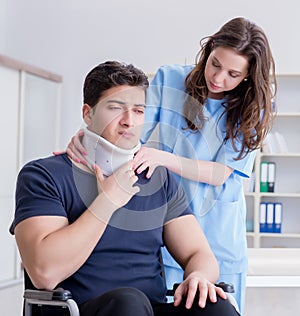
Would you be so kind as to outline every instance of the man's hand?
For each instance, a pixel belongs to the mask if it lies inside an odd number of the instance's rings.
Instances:
[[[198,303],[199,307],[204,308],[208,297],[212,303],[217,302],[217,295],[224,299],[228,299],[225,293],[220,287],[217,287],[212,283],[195,272],[190,274],[178,287],[175,292],[174,297],[174,305],[177,306],[182,302],[183,297],[186,297],[186,302],[185,306],[188,310],[192,305],[198,292],[199,295]]]
[[[133,161],[129,161],[123,165],[116,171],[110,176],[106,178],[103,175],[102,171],[99,166],[95,165],[94,164],[94,168],[97,180],[98,189],[99,193],[104,193],[112,203],[118,207],[118,208],[124,206],[134,195],[140,191],[139,187],[134,184],[139,180],[132,168],[133,164]]]

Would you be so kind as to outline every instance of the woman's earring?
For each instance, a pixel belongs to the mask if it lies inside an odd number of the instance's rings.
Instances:
[[[245,78],[244,77],[244,81],[247,81],[249,79]]]

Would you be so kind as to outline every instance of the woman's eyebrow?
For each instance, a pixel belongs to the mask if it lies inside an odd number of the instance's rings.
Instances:
[[[230,72],[233,72],[239,75],[242,75],[242,72],[238,70],[233,69],[229,69]],[[213,61],[216,62],[222,66],[222,64],[218,59],[217,57],[213,56],[212,57]]]

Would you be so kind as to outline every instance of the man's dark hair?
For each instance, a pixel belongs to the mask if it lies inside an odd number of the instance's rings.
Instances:
[[[149,85],[148,79],[144,72],[130,64],[121,63],[116,61],[107,61],[100,64],[91,70],[87,75],[84,82],[83,93],[84,98],[84,102],[93,108],[99,101],[104,92],[112,87],[125,85],[141,87],[146,91]]]

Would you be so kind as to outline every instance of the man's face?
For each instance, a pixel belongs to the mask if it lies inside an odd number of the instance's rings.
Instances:
[[[138,143],[141,135],[144,122],[145,110],[145,91],[140,87],[125,86],[117,86],[106,90],[96,106],[92,109],[89,105],[85,104],[83,107],[83,116],[89,130],[101,136],[111,143],[123,149],[133,149]]]

